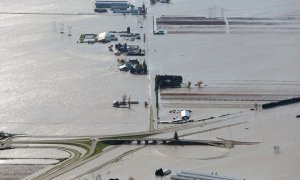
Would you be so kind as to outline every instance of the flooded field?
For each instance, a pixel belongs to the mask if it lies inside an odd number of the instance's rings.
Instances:
[[[112,103],[116,100],[121,100],[123,93],[135,100],[142,102],[149,100],[149,76],[135,76],[119,72],[117,68],[117,59],[108,50],[109,44],[77,44],[80,34],[85,33],[96,33],[113,30],[123,31],[131,24],[132,31],[141,31],[137,25],[137,18],[132,16],[74,16],[30,15],[1,15],[1,41],[6,42],[1,45],[1,108],[1,130],[14,133],[23,133],[33,135],[76,135],[109,134],[129,132],[136,130],[142,131],[148,128],[145,124],[148,120],[147,116],[149,110],[142,105],[135,106],[132,110],[112,108]],[[72,3],[72,8],[65,11],[61,3],[56,4],[55,1],[45,3],[37,3],[33,1],[30,5],[32,11],[57,12],[84,12],[93,11],[93,1]],[[59,33],[60,29],[59,23],[63,23],[67,33],[67,26],[72,26],[72,36],[63,35]],[[9,3],[5,6],[2,0],[2,11],[21,11]],[[57,25],[56,30],[53,26],[54,21]],[[67,4],[72,2],[63,2]]]
[[[156,19],[156,28],[165,31],[169,34],[229,34],[258,33],[300,33],[300,19],[296,17],[268,18],[239,17],[226,17],[223,13],[222,17],[208,17],[210,18],[202,17],[189,17],[183,16],[179,17],[173,16],[162,16]]]
[[[31,165],[18,165],[12,164],[14,165],[1,165],[0,168],[0,175],[1,179],[11,180],[20,179],[21,179],[30,175],[46,167],[45,165],[35,165],[37,164]]]
[[[293,96],[299,94],[299,53],[300,41],[299,30],[300,2],[296,0],[245,1],[235,0],[226,1],[220,0],[210,1],[174,0],[169,4],[160,4],[150,5],[149,1],[144,1],[149,10],[146,18],[119,14],[93,14],[94,1],[90,0],[63,1],[3,0],[0,4],[0,52],[1,56],[0,61],[0,131],[37,136],[78,136],[107,135],[145,131],[149,130],[150,108],[154,101],[154,78],[156,74],[168,74],[183,75],[184,83],[202,81],[209,86],[200,90],[196,86],[189,90],[185,88],[178,91],[226,93],[269,93],[274,94],[287,93]],[[299,159],[299,133],[296,128],[299,124],[295,117],[299,109],[298,105],[276,109],[269,112],[249,111],[249,107],[238,106],[223,108],[212,105],[204,107],[194,102],[176,102],[162,99],[160,117],[165,120],[174,117],[167,112],[171,109],[192,109],[196,118],[218,117],[215,124],[203,128],[221,128],[213,132],[199,133],[183,138],[206,139],[214,139],[218,137],[259,141],[264,143],[256,146],[229,149],[213,147],[145,147],[135,153],[125,156],[119,161],[105,166],[106,162],[131,148],[113,151],[104,158],[96,158],[93,164],[84,166],[76,176],[80,178],[95,179],[96,175],[106,178],[118,178],[127,179],[131,176],[138,179],[154,179],[154,171],[160,167],[171,168],[174,173],[182,169],[208,172],[217,171],[225,175],[235,175],[252,179],[292,179],[298,176],[296,163]],[[145,34],[146,41],[133,42],[143,45],[146,49],[146,60],[149,70],[149,75],[133,75],[118,70],[117,58],[107,47],[115,43],[99,44],[77,43],[81,34],[108,31],[125,31],[129,25],[133,32]],[[196,26],[187,25],[158,27],[171,32],[161,36],[153,35],[153,16],[164,16],[227,17],[227,25],[217,26]],[[2,163],[0,176],[9,179],[21,179],[45,167],[44,165],[6,165]],[[124,94],[140,103],[129,108],[112,108],[114,100],[121,100]],[[32,156],[32,152],[25,152],[21,157],[13,150],[8,150],[4,158],[15,157],[20,159]],[[272,147],[279,144],[283,153],[274,155]],[[202,128],[199,124],[195,129],[181,131],[180,133],[200,132]],[[229,123],[247,122],[249,124],[223,128]],[[268,167],[266,171],[257,173],[250,169]],[[236,114],[228,121],[220,115]],[[48,152],[43,152],[33,157],[38,159]],[[130,0],[133,4],[141,5],[142,1]],[[163,125],[158,127],[156,116],[154,125],[159,128],[167,128]],[[149,162],[149,167],[142,167],[143,162]],[[143,107],[145,100],[149,103],[148,108]],[[172,136],[172,132],[161,136]],[[92,171],[97,165],[102,167]],[[240,132],[244,135],[240,139]],[[265,162],[258,166],[261,161]]]

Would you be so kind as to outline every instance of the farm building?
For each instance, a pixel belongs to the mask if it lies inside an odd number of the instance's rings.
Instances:
[[[109,9],[107,8],[112,9],[127,9],[128,7],[129,6],[127,1],[96,1],[95,3],[96,9]]]
[[[98,41],[100,42],[104,42],[117,41],[118,39],[115,35],[110,33],[104,32],[100,33],[98,35]]]

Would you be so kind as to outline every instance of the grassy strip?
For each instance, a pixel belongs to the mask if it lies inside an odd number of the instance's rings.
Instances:
[[[109,145],[105,143],[100,141],[100,142],[97,143],[94,153],[90,156],[92,156],[96,155],[102,152],[104,148],[108,147],[106,146],[110,146]]]

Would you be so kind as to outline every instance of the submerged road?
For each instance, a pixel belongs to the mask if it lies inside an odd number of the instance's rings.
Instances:
[[[134,150],[133,149],[125,150],[125,148],[122,152],[117,148],[120,147],[124,147],[122,146],[116,146],[116,149],[110,149],[105,153],[99,155],[99,158],[93,160],[89,162],[85,163],[81,166],[70,171],[56,178],[57,180],[64,179],[64,178],[71,177],[71,179],[76,179],[82,177],[102,168],[112,163],[120,160],[121,158],[138,150],[141,148],[146,147],[144,144],[140,144],[142,145],[138,147],[133,146]],[[226,128],[232,126],[236,126],[246,123],[244,122],[227,124],[225,125],[218,126],[218,123],[223,122],[227,120],[231,120],[235,118],[236,116],[233,117],[229,117],[225,118],[223,116],[223,120],[215,120],[211,122],[199,123],[201,124],[195,125],[196,124],[188,125],[186,124],[182,125],[181,130],[184,130],[193,128],[198,127],[207,127],[203,125],[205,125],[210,124],[215,126],[215,128],[205,129],[201,130],[203,131],[192,132],[189,134],[199,133],[204,133],[208,131],[213,131],[219,129]],[[176,126],[177,127],[174,127],[162,130],[156,130],[157,133],[161,133],[158,136],[164,135],[171,132],[174,132],[174,130],[179,130],[180,132],[180,127]],[[214,146],[218,146],[219,148],[219,145],[212,142],[204,141],[209,144],[207,145]],[[183,134],[179,137],[187,136],[188,134]],[[228,144],[224,143],[223,144],[226,148]],[[238,142],[243,144],[248,143],[246,142]],[[249,144],[254,144],[258,142],[252,142]],[[229,144],[228,148],[232,147],[230,143]],[[223,142],[228,141],[230,140],[223,140]],[[153,138],[147,138],[150,140]],[[234,142],[234,144],[237,144],[237,142]]]
[[[65,136],[38,136],[16,137],[5,142],[10,145],[21,144],[25,144],[32,147],[37,146],[46,148],[50,146],[53,148],[62,148],[75,154],[74,157],[68,159],[58,164],[51,169],[36,176],[32,179],[63,179],[72,175],[72,178],[79,177],[99,169],[111,163],[119,160],[123,157],[145,146],[133,147],[127,150],[122,148],[118,150],[114,148],[107,150],[100,154],[96,155],[94,153],[96,148],[96,144],[106,139],[121,138],[125,139],[129,137],[133,137],[141,136],[145,137],[156,134],[161,137],[170,136],[175,131],[182,131],[180,137],[182,137],[194,134],[208,132],[232,126],[238,126],[247,122],[229,122],[242,115],[243,114],[236,114],[224,117],[220,117],[202,122],[197,122],[172,126],[167,128],[154,130],[150,132],[130,133],[112,136],[79,136],[75,137]],[[203,130],[194,132],[185,132],[183,131],[199,127],[203,128]],[[86,152],[78,152],[78,147],[86,150]],[[217,145],[213,142],[204,142],[208,145]],[[210,125],[208,130],[206,125]],[[218,124],[220,123],[227,123],[225,124]]]

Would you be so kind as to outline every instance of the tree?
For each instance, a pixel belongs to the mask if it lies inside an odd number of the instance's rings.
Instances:
[[[177,140],[178,140],[178,134],[176,130],[174,134],[174,139]]]
[[[147,74],[148,72],[147,66],[145,60],[143,62],[143,70],[144,74]]]
[[[187,85],[188,88],[190,88],[191,84],[190,80]]]
[[[198,81],[196,85],[195,83],[196,86],[201,87],[201,85],[203,82],[202,81]]]
[[[131,97],[129,96],[128,101],[129,109],[131,106]]]

